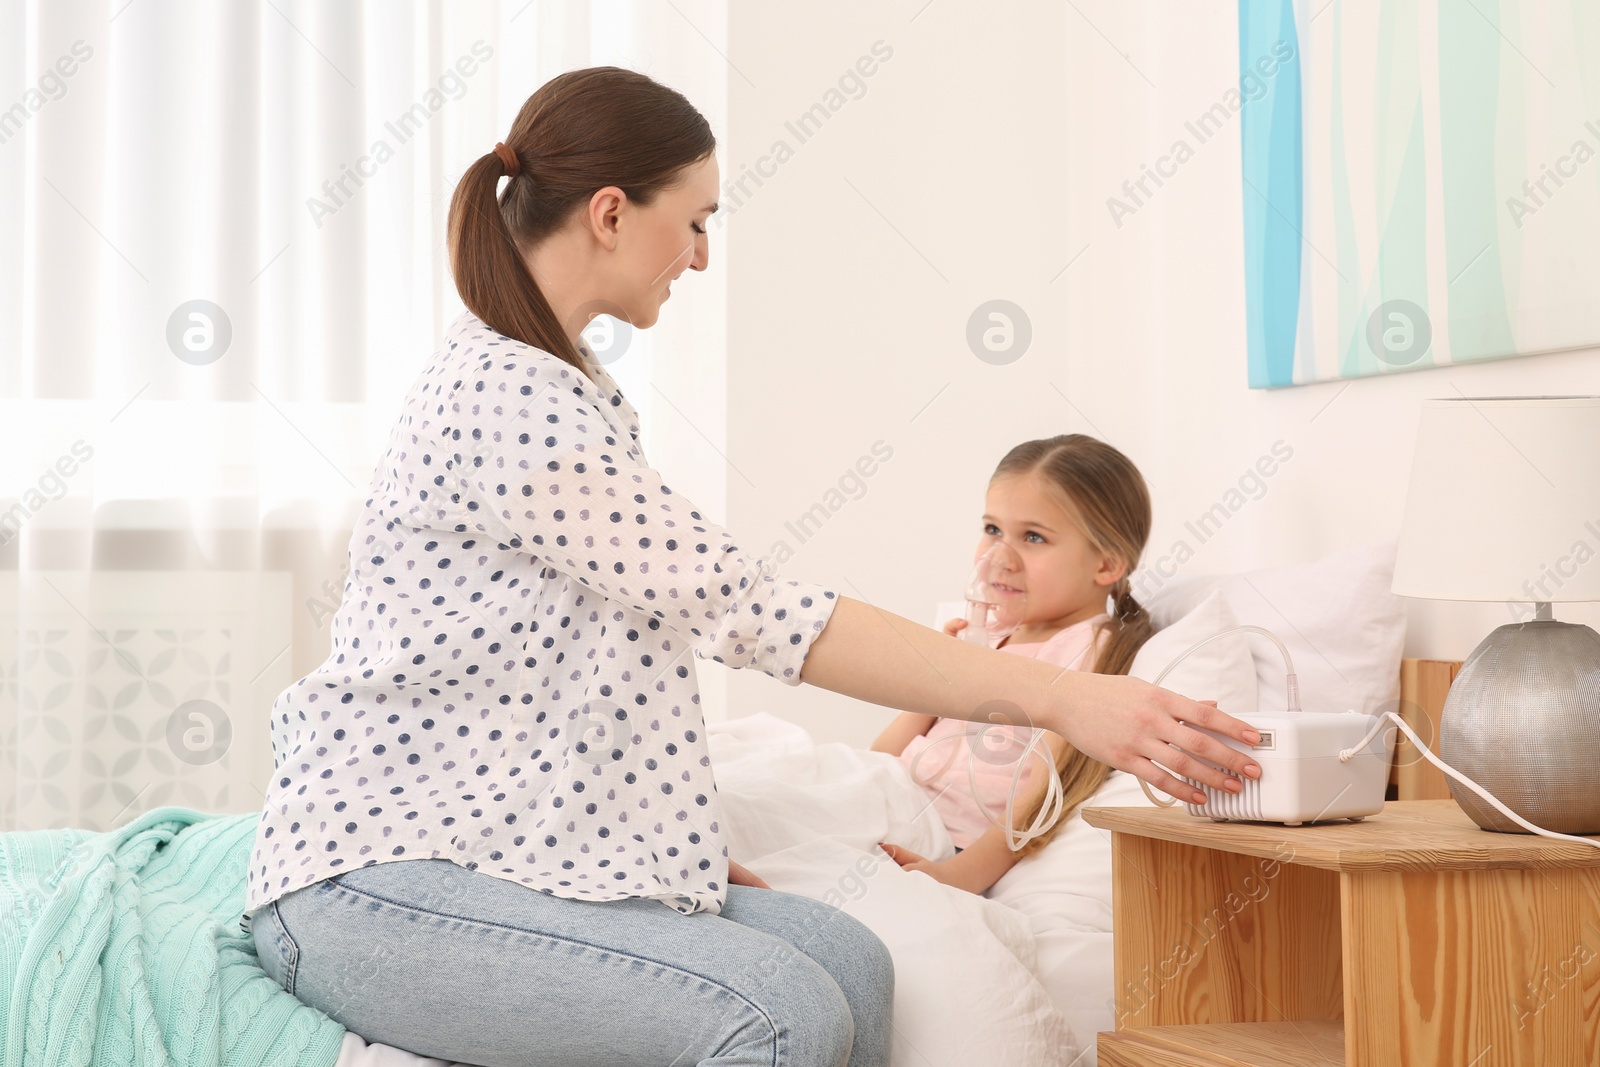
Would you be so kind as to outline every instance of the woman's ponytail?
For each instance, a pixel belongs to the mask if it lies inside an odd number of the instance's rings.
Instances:
[[[499,154],[493,150],[473,163],[460,181],[451,204],[447,230],[451,270],[464,305],[495,331],[551,353],[587,374],[581,356],[528,269],[524,255],[509,230],[495,189],[507,166]],[[528,176],[512,179],[526,184]]]

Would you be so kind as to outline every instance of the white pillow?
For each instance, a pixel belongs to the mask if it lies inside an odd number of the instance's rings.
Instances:
[[[1204,576],[1179,580],[1151,596],[1146,606],[1157,626],[1185,616],[1198,601],[1220,590],[1240,623],[1261,626],[1273,632],[1287,646],[1298,677],[1302,709],[1310,711],[1358,711],[1369,714],[1396,707],[1406,623],[1405,600],[1390,591],[1398,538],[1393,537],[1328,555],[1313,562],[1247,572],[1230,576]],[[1265,637],[1250,634],[1262,710],[1284,710],[1287,701],[1285,671],[1279,650]]]

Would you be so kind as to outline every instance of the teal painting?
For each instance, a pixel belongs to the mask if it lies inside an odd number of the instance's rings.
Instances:
[[[1600,345],[1600,23],[1600,3],[1567,0],[1240,0],[1240,80],[1252,78],[1263,56],[1279,57],[1269,91],[1242,109],[1242,195],[1249,386],[1264,389]]]

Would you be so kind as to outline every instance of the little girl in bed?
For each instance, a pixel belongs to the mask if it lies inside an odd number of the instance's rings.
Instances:
[[[1148,489],[1137,467],[1117,449],[1088,435],[1071,434],[1019,444],[1004,456],[989,482],[974,561],[1002,540],[1021,558],[1021,569],[1006,584],[1026,593],[1024,618],[1015,630],[992,646],[1073,669],[1126,675],[1138,649],[1153,632],[1148,616],[1131,593],[1129,576],[1143,552],[1152,522]],[[1105,782],[1111,768],[1078,751],[1057,733],[1001,724],[990,727],[981,739],[970,736],[983,727],[965,720],[902,712],[874,742],[871,750],[897,755],[908,767],[922,749],[955,735],[919,762],[914,772],[958,849],[952,858],[931,861],[887,842],[882,845],[903,869],[920,870],[945,883],[981,895],[1021,858],[1034,852]],[[1003,830],[986,819],[983,808],[1003,823],[1017,760],[1034,734],[1041,736],[1027,760],[1014,805],[1016,830],[1027,829],[1046,801],[1046,768],[1038,753],[1047,748],[1063,788],[1062,815],[1050,830],[1013,851]],[[944,626],[953,638],[967,622],[957,617]],[[977,797],[969,779],[969,762],[976,773]]]

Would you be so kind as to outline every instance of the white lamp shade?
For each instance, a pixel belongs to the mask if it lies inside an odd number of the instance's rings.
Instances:
[[[1434,398],[1423,402],[1392,587],[1395,594],[1432,599],[1521,602],[1600,601],[1600,396],[1550,397]]]

